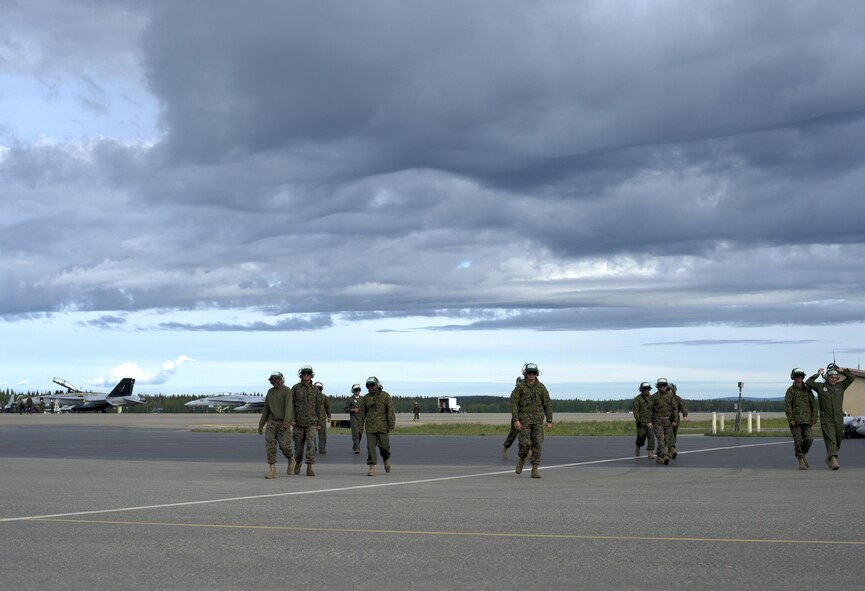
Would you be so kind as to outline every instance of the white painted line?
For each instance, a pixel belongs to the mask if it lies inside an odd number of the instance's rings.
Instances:
[[[514,467],[506,470],[406,481],[386,482],[335,488],[297,491],[182,502],[158,504],[63,513],[4,518],[0,518],[0,522],[10,522],[123,512],[221,503],[336,492],[411,485],[510,474],[514,474]],[[645,457],[627,456],[625,457],[571,463],[539,467],[539,469],[547,470],[591,465],[624,461],[645,460]],[[789,445],[790,441],[781,441],[720,447],[679,452],[680,455],[784,444]]]

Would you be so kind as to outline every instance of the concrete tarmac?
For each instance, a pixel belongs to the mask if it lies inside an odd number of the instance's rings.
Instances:
[[[0,530],[3,541],[3,584],[8,589],[244,589],[272,586],[317,589],[499,589],[514,587],[558,589],[640,589],[660,585],[669,589],[786,589],[797,587],[855,588],[865,551],[861,493],[865,467],[865,439],[842,443],[839,472],[826,469],[822,440],[815,440],[808,471],[797,471],[790,438],[680,437],[680,455],[666,467],[633,455],[632,437],[550,437],[545,441],[540,480],[513,473],[517,447],[502,461],[499,437],[392,436],[393,472],[367,478],[365,453],[354,455],[347,435],[329,435],[327,454],[319,457],[315,477],[285,475],[286,462],[279,454],[278,479],[267,482],[263,438],[253,434],[189,432],[186,428],[158,428],[99,423],[109,415],[90,417],[91,425],[24,418],[0,422]]]

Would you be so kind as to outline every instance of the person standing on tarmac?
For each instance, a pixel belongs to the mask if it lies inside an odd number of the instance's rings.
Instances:
[[[824,374],[824,369],[820,368],[817,373],[808,378],[806,385],[817,392],[822,434],[827,452],[826,465],[833,470],[841,469],[838,460],[839,449],[843,438],[843,406],[844,392],[856,378],[851,371],[831,363],[827,368],[825,374],[825,381],[818,383],[816,379]],[[847,378],[839,384],[839,371]]]
[[[313,465],[316,461],[316,443],[317,433],[324,418],[324,409],[319,390],[312,383],[314,372],[311,366],[305,365],[297,372],[301,380],[291,388],[294,405],[294,447],[296,464],[294,468],[294,474],[299,474],[304,456],[304,445],[307,467],[306,476],[315,476]]]
[[[315,382],[314,386],[318,389],[326,418],[319,424],[318,439],[318,452],[322,454],[326,454],[327,432],[327,425],[331,418],[331,414],[328,397],[323,391],[324,385],[320,382]]]
[[[670,459],[668,447],[673,427],[676,423],[677,405],[673,394],[668,385],[667,378],[659,378],[656,382],[656,392],[652,399],[652,421],[648,426],[654,429],[657,447],[656,464],[669,464]]]
[[[675,414],[674,412],[675,419],[672,426],[671,437],[669,444],[669,457],[674,460],[677,456],[677,438],[679,427],[682,421],[688,421],[688,411],[684,401],[677,393],[677,386],[674,384],[669,384],[669,388],[673,395],[676,405]]]
[[[805,376],[805,371],[799,368],[795,368],[790,372],[793,383],[787,390],[785,394],[785,411],[793,439],[795,456],[798,460],[800,470],[807,470],[809,466],[806,456],[813,442],[812,426],[817,420],[817,405],[811,390],[804,382]]]
[[[344,411],[349,414],[349,418],[351,430],[352,442],[352,449],[355,454],[360,454],[360,449],[359,447],[362,436],[362,431],[359,426],[358,413],[360,409],[361,396],[360,396],[361,388],[359,384],[352,384],[352,395],[346,403]]]
[[[418,401],[415,401],[413,405],[413,421],[419,421],[420,405]]]
[[[258,435],[265,434],[267,461],[269,465],[269,471],[266,475],[265,479],[274,479],[276,475],[276,450],[277,444],[288,461],[287,474],[291,475],[294,469],[295,459],[292,452],[291,431],[291,426],[293,422],[294,409],[291,389],[285,386],[283,373],[276,371],[271,374],[269,381],[272,387],[267,391],[258,427]]]
[[[513,444],[516,440],[520,432],[513,426],[513,422],[511,422],[511,429],[504,442],[501,454],[503,460],[508,460],[508,450]],[[523,381],[523,377],[520,376],[516,378],[515,386],[517,386]],[[531,449],[529,452],[529,457],[531,454]]]
[[[391,469],[391,454],[389,442],[389,434],[395,427],[395,412],[391,397],[382,387],[377,377],[371,376],[365,382],[368,392],[362,399],[358,413],[359,427],[366,430],[368,455],[367,463],[369,467],[367,476],[376,476],[377,455],[376,448],[380,451],[383,461],[385,472],[389,473]]]
[[[655,440],[654,430],[651,427],[652,421],[652,417],[651,413],[652,409],[651,386],[650,382],[644,382],[640,384],[640,394],[633,399],[632,414],[636,424],[635,456],[639,457],[641,448],[647,441],[647,452],[649,460],[654,458]]]
[[[553,426],[553,417],[551,401],[548,390],[538,379],[540,373],[537,365],[533,363],[527,363],[522,367],[523,381],[517,383],[511,395],[512,426],[519,432],[519,443],[518,462],[515,469],[516,475],[521,473],[526,459],[531,451],[532,470],[531,478],[542,478],[539,472],[544,436],[544,428],[549,431]]]

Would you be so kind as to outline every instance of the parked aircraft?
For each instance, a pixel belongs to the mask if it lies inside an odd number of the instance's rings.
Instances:
[[[110,393],[85,392],[76,388],[68,382],[60,378],[53,378],[55,383],[67,389],[67,394],[42,395],[47,405],[60,405],[61,410],[73,412],[85,412],[92,411],[105,412],[110,408],[142,404],[146,401],[133,393],[135,378],[123,378]]]
[[[194,408],[198,407],[219,408],[229,408],[235,412],[261,412],[264,405],[264,397],[259,395],[238,395],[226,394],[224,395],[210,396],[197,399],[185,403],[186,407]]]
[[[859,416],[855,417],[851,416],[844,416],[844,437],[846,438],[865,437],[865,416]]]

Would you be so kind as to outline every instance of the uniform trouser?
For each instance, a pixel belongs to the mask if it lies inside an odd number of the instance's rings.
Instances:
[[[326,419],[319,424],[318,439],[318,452],[326,452],[327,434],[327,419]]]
[[[283,421],[268,420],[265,429],[265,436],[267,460],[268,464],[276,464],[276,455],[277,445],[287,459],[292,456],[292,437],[290,427]]]
[[[804,458],[810,449],[813,442],[812,427],[810,424],[798,424],[790,428],[794,443],[795,458]]]
[[[665,457],[668,455],[669,443],[672,432],[672,427],[670,422],[659,422],[657,421],[653,424],[655,433],[657,448],[657,457]]]
[[[367,442],[368,454],[367,465],[375,465],[377,462],[376,448],[378,447],[383,460],[388,460],[391,456],[388,433],[377,433],[367,432]]]
[[[299,426],[295,425],[293,435],[295,458],[296,462],[301,463],[304,458],[304,447],[305,449],[305,456],[307,464],[314,464],[316,460],[316,443],[317,431],[315,426]]]
[[[519,431],[513,427],[512,427],[503,445],[504,449],[509,449],[517,438],[519,434]]]
[[[668,442],[668,449],[675,449],[677,446],[677,436],[680,422],[676,421],[678,422],[673,426],[671,428],[670,436]]]
[[[362,439],[362,432],[359,427],[359,421],[356,416],[356,414],[350,414],[350,423],[353,447],[353,451],[357,451],[360,447],[360,443]]]
[[[655,448],[655,435],[653,429],[649,429],[644,423],[636,423],[636,447],[642,447],[647,440],[648,442],[647,447],[647,451],[653,451]]]
[[[843,413],[838,413],[828,414],[820,413],[820,421],[823,438],[827,453],[827,458],[834,456],[837,458],[843,437]]]
[[[530,449],[532,453],[532,464],[536,466],[540,464],[541,457],[544,438],[544,425],[542,423],[528,425],[522,424],[522,428],[519,432],[519,450],[518,454],[521,459],[525,459]]]
[[[414,413],[413,420],[419,420],[419,412],[415,411]]]

